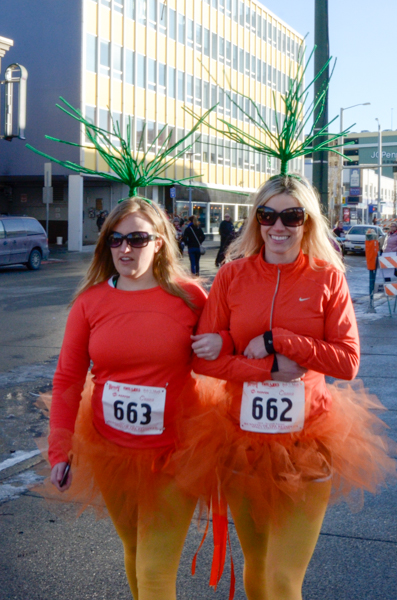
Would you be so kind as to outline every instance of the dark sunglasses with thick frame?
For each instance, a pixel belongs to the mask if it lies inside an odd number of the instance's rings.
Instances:
[[[292,207],[278,212],[271,208],[264,205],[258,207],[256,211],[256,218],[259,224],[265,226],[273,226],[280,216],[281,221],[285,227],[298,227],[303,225],[306,217],[305,208],[301,207]]]
[[[156,240],[158,236],[154,234],[150,234],[146,232],[140,231],[132,232],[125,235],[118,232],[111,232],[106,240],[107,245],[111,248],[117,248],[121,246],[125,239],[129,247],[136,248],[142,248],[147,246],[149,242]]]

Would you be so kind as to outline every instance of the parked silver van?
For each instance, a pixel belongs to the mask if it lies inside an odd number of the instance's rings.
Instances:
[[[45,230],[37,220],[31,217],[5,216],[0,216],[0,266],[15,264],[25,264],[30,270],[35,270],[39,269],[43,259],[47,259],[49,253],[47,236]]]

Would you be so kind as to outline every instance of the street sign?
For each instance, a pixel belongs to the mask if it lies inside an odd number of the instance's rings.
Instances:
[[[44,187],[43,190],[43,202],[44,204],[48,204],[53,203],[53,188],[51,187]]]
[[[47,187],[51,187],[52,185],[52,164],[53,163],[49,162],[48,163],[44,163],[44,186]]]
[[[176,189],[175,187],[171,187],[170,190],[170,198],[175,198],[176,196]]]

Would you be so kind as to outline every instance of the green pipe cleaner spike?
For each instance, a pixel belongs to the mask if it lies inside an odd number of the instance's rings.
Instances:
[[[132,134],[131,120],[127,123],[126,140],[122,137],[119,122],[111,118],[112,124],[112,132],[96,126],[83,117],[79,110],[75,108],[63,98],[59,97],[61,101],[67,108],[58,104],[56,105],[62,112],[76,120],[85,127],[85,134],[91,145],[70,142],[49,136],[45,138],[61,143],[75,146],[85,149],[95,150],[109,167],[111,173],[87,168],[77,163],[59,160],[27,144],[26,147],[41,156],[77,173],[84,174],[96,175],[112,181],[120,182],[128,186],[130,196],[137,196],[139,187],[162,184],[167,186],[178,184],[182,185],[188,178],[175,179],[161,176],[182,157],[184,153],[193,147],[194,141],[185,147],[181,148],[188,139],[193,140],[193,135],[207,118],[213,109],[209,109],[198,119],[194,126],[182,139],[175,142],[171,142],[173,131],[166,135],[156,154],[155,148],[160,136],[166,131],[164,126],[145,152],[144,145],[144,135],[146,124],[144,124],[135,154],[132,147]],[[149,158],[149,154],[153,154],[153,158]],[[194,178],[202,176],[195,174]]]
[[[316,151],[324,151],[342,154],[336,149],[347,144],[335,143],[338,139],[347,135],[351,128],[337,134],[328,134],[328,127],[335,121],[336,117],[320,130],[316,132],[316,126],[324,109],[329,83],[335,67],[335,60],[331,71],[331,75],[322,87],[321,91],[305,110],[305,106],[309,94],[309,90],[330,64],[332,57],[328,59],[319,71],[310,81],[308,85],[304,87],[304,80],[308,65],[314,54],[316,47],[311,51],[308,61],[304,63],[305,49],[302,42],[299,52],[295,75],[292,77],[292,62],[290,68],[288,89],[281,99],[284,110],[279,112],[277,108],[276,94],[272,93],[273,107],[275,114],[275,133],[262,117],[258,105],[250,98],[231,87],[230,80],[226,77],[231,91],[224,90],[226,94],[240,112],[240,114],[256,127],[257,132],[250,134],[232,123],[227,123],[224,119],[218,118],[223,127],[213,125],[206,119],[205,124],[211,129],[231,140],[247,147],[255,151],[276,159],[280,161],[281,176],[288,175],[288,162]],[[319,111],[310,128],[308,136],[304,137],[304,129],[318,107]],[[183,109],[198,122],[199,116],[187,107]],[[328,136],[326,140],[320,140],[324,135]]]

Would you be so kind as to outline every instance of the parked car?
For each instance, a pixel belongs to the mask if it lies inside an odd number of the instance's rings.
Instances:
[[[343,249],[345,253],[349,252],[360,253],[365,253],[365,235],[368,229],[374,230],[377,233],[379,241],[379,247],[382,251],[385,242],[386,234],[380,226],[374,225],[353,225],[347,232],[343,244]]]
[[[8,216],[0,216],[0,266],[15,264],[25,264],[30,270],[35,270],[39,269],[43,259],[47,259],[49,254],[47,234],[39,222],[35,219],[30,217]]]

